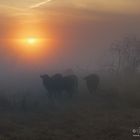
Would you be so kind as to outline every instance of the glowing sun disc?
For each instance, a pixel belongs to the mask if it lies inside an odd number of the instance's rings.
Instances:
[[[37,39],[33,37],[29,37],[31,38],[27,38],[27,40],[26,40],[28,44],[32,45],[37,43]]]

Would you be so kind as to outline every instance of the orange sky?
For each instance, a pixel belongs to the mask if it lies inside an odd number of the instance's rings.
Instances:
[[[20,11],[22,12],[28,10],[32,8],[45,7],[45,6],[49,7],[66,6],[81,8],[94,9],[92,10],[103,11],[117,12],[132,13],[137,13],[139,12],[139,8],[140,2],[139,0],[104,0],[66,0],[68,1],[64,0],[23,0],[9,0],[3,1],[5,0],[0,0],[0,3],[1,7],[6,8],[10,10],[16,11]]]
[[[27,62],[31,61],[35,63],[38,61],[41,62],[42,60],[46,62],[53,63],[56,65],[60,63],[60,62],[64,64],[81,63],[89,59],[88,57],[94,56],[97,61],[100,56],[103,52],[103,48],[107,47],[114,40],[119,37],[124,36],[127,34],[140,34],[139,28],[140,22],[139,18],[140,12],[139,10],[140,2],[139,0],[66,0],[23,0],[6,0],[0,0],[0,31],[1,29],[0,38],[1,43],[0,48],[5,56],[11,56],[12,59],[19,59],[19,61],[23,60]],[[40,40],[39,44],[35,44],[35,46],[31,46],[24,42],[18,40],[29,38],[30,37],[34,37]],[[41,61],[39,58],[41,55]],[[93,52],[89,55],[88,53]]]

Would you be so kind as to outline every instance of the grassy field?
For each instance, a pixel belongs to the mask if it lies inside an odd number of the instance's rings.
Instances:
[[[63,102],[57,102],[54,106],[43,105],[44,107],[42,110],[38,108],[34,109],[22,110],[5,109],[1,110],[0,119],[0,140],[79,140],[131,140],[136,138],[133,135],[132,130],[136,128],[137,129],[140,125],[140,108],[135,108],[130,105],[126,103],[118,97],[114,96],[102,96],[104,95],[96,96],[87,94],[78,95],[74,99]]]

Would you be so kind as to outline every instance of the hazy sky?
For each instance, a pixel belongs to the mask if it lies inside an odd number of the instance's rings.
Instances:
[[[49,8],[53,8],[54,11],[60,8],[59,11],[63,6],[63,10],[65,8],[69,8],[77,10],[85,10],[83,11],[85,15],[85,16],[89,17],[89,13],[87,12],[91,11],[95,14],[91,16],[97,16],[97,14],[116,14],[135,15],[139,15],[139,11],[140,1],[138,0],[43,0],[17,0],[0,0],[0,7],[1,11],[9,13],[20,14],[26,13],[30,14],[33,13],[29,10],[34,9],[35,9],[39,11],[46,9],[46,11],[50,12]],[[70,11],[73,12],[73,11],[74,10]]]
[[[75,70],[80,70],[76,68],[78,67],[89,70],[91,72],[98,70],[106,58],[109,46],[115,40],[121,39],[127,35],[140,37],[140,0],[43,0],[0,0],[0,81],[1,85],[9,83],[9,86],[13,89],[21,84],[23,89],[23,85],[31,85],[29,80],[40,83],[41,82],[39,76],[41,74],[52,72],[61,72],[66,69],[71,68]],[[14,43],[15,39],[31,37],[29,36],[36,36],[40,38],[45,38],[46,42],[40,45],[36,45],[36,47],[27,46],[27,44],[19,43]],[[16,82],[15,87],[13,84],[15,80]],[[21,83],[25,80],[25,84]]]
[[[45,59],[46,64],[49,60],[50,65],[54,64],[56,68],[57,67],[68,67],[75,64],[75,65],[90,64],[92,68],[95,67],[102,58],[104,51],[114,40],[119,39],[127,35],[136,35],[139,37],[140,33],[139,29],[140,21],[140,9],[139,11],[140,4],[140,0],[43,0],[0,0],[0,38],[18,38],[22,32],[28,32],[34,29],[32,32],[39,35],[53,40],[51,45],[55,48],[51,53],[52,55]],[[7,62],[7,58],[10,57],[9,64],[10,62],[10,68],[13,63],[17,62],[17,57],[13,56],[19,56],[24,54],[16,53],[9,47],[9,44],[1,43],[0,46],[1,52],[1,56],[5,57]],[[44,44],[47,46],[49,44]],[[37,30],[38,28],[39,32]]]

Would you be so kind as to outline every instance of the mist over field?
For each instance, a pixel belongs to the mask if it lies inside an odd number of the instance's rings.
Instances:
[[[40,0],[8,0],[6,1],[0,0],[0,115],[0,140],[76,140],[78,139],[83,140],[87,139],[102,140],[131,140],[140,136],[140,112],[140,43],[140,29],[139,31],[140,21],[139,17],[140,15],[139,8],[140,2],[137,0],[105,0],[47,0],[46,1]]]

